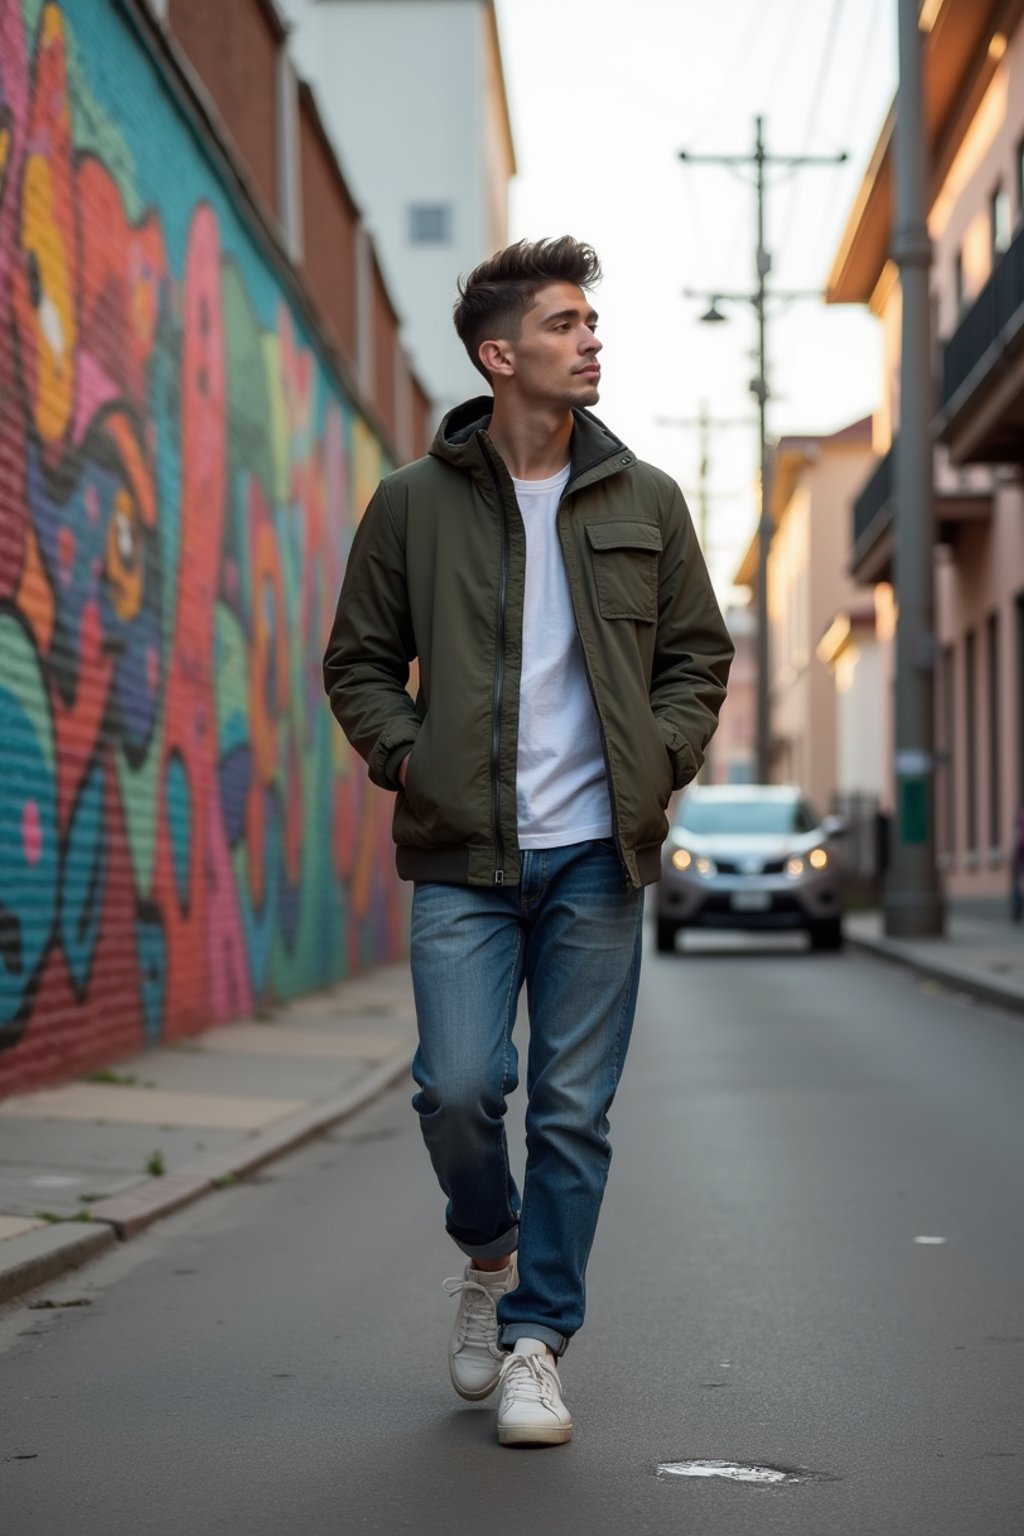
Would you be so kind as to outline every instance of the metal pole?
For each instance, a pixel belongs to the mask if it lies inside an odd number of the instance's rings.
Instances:
[[[698,521],[698,533],[702,551],[706,561],[709,557],[708,542],[709,528],[708,487],[710,419],[707,401],[702,401],[699,408],[698,429],[699,436]]]
[[[768,563],[772,533],[770,509],[770,469],[766,417],[767,395],[766,324],[766,280],[771,264],[765,245],[764,217],[765,197],[765,154],[762,117],[758,116],[756,122],[757,246],[756,252],[757,286],[754,302],[758,328],[758,374],[750,386],[758,401],[760,466],[757,575],[756,580],[757,634],[756,752],[757,778],[760,783],[769,783],[771,776],[770,659],[768,598]]]
[[[839,164],[847,159],[846,153],[822,157],[810,155],[784,156],[769,155],[764,147],[763,118],[757,117],[754,155],[704,155],[681,151],[678,158],[691,164],[747,165],[755,163],[757,195],[757,288],[754,294],[710,293],[711,307],[705,319],[723,320],[716,307],[720,299],[736,300],[754,304],[758,323],[758,375],[750,384],[759,405],[760,476],[758,534],[758,554],[755,596],[757,611],[756,765],[759,782],[769,782],[771,769],[771,743],[767,572],[771,540],[770,493],[771,462],[768,443],[766,413],[767,397],[766,318],[767,298],[766,279],[772,267],[765,245],[765,168],[768,163],[796,167],[815,164]],[[786,297],[821,296],[816,292],[812,295],[790,294]]]
[[[941,936],[944,926],[944,906],[935,858],[934,751],[934,530],[933,451],[929,425],[931,399],[929,273],[931,249],[926,220],[926,153],[924,131],[922,68],[923,36],[919,27],[919,0],[898,0],[899,78],[895,132],[895,210],[892,255],[899,268],[902,304],[899,429],[895,455],[895,583],[898,617],[896,632],[895,777],[896,800],[890,844],[891,860],[885,894],[885,930],[891,936]]]

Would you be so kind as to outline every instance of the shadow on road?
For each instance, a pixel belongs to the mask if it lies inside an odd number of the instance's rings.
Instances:
[[[764,960],[783,962],[821,953],[812,951],[807,937],[801,932],[774,935],[762,934],[747,935],[730,931],[720,932],[709,930],[678,935],[674,955],[649,956],[670,963],[681,961]],[[831,953],[823,958],[835,958]]]

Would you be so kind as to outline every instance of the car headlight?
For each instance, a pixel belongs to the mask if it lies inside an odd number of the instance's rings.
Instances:
[[[717,873],[717,867],[713,860],[703,855],[696,860],[696,866],[699,874],[708,879]]]
[[[804,873],[805,867],[805,862],[803,858],[799,856],[792,856],[787,861],[785,867],[786,874],[791,878],[795,879],[799,877]]]
[[[677,870],[682,872],[688,869],[693,862],[690,853],[684,848],[678,848],[673,853],[671,857],[672,866]]]
[[[808,860],[812,868],[819,871],[827,867],[829,862],[828,855],[825,849],[821,847],[817,847],[812,850],[808,856]]]

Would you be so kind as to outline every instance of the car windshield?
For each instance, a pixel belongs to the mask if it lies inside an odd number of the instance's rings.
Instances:
[[[807,801],[775,798],[734,800],[693,796],[683,802],[677,824],[682,829],[701,836],[726,835],[791,835],[813,831],[819,823]]]

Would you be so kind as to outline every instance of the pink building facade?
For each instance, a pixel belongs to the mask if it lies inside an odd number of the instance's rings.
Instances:
[[[850,500],[872,465],[871,420],[866,418],[830,435],[784,436],[774,449],[771,484],[772,541],[768,559],[769,678],[772,780],[799,783],[820,811],[828,810],[842,786],[839,721],[849,715],[851,702],[863,693],[863,679],[872,671],[866,653],[875,649],[875,636],[860,636],[860,648],[845,647],[845,686],[837,689],[833,656],[820,650],[822,638],[834,628],[838,613],[859,613],[865,598],[846,572]],[[872,767],[870,787],[860,781],[882,752],[876,710],[861,708],[864,729],[857,758],[846,774],[850,792],[874,788],[878,773]],[[755,586],[758,542],[755,536],[735,577],[737,585]]]
[[[1024,4],[979,0],[927,0],[923,7],[926,130],[930,163],[928,221],[933,249],[931,276],[935,387],[936,777],[935,810],[937,839],[947,892],[953,896],[998,896],[1008,888],[1018,812],[1024,801]],[[893,525],[900,512],[893,493],[893,446],[899,430],[900,289],[888,252],[891,241],[894,107],[882,130],[829,277],[829,301],[866,303],[883,324],[884,378],[872,432],[879,462],[853,499],[849,572],[867,589],[892,580]],[[892,655],[881,675],[879,706],[892,721]]]
[[[754,617],[749,607],[729,607],[724,614],[736,648],[729,679],[728,695],[722,709],[717,730],[709,749],[700,777],[702,783],[730,784],[751,782],[755,776],[756,686],[756,638]]]

